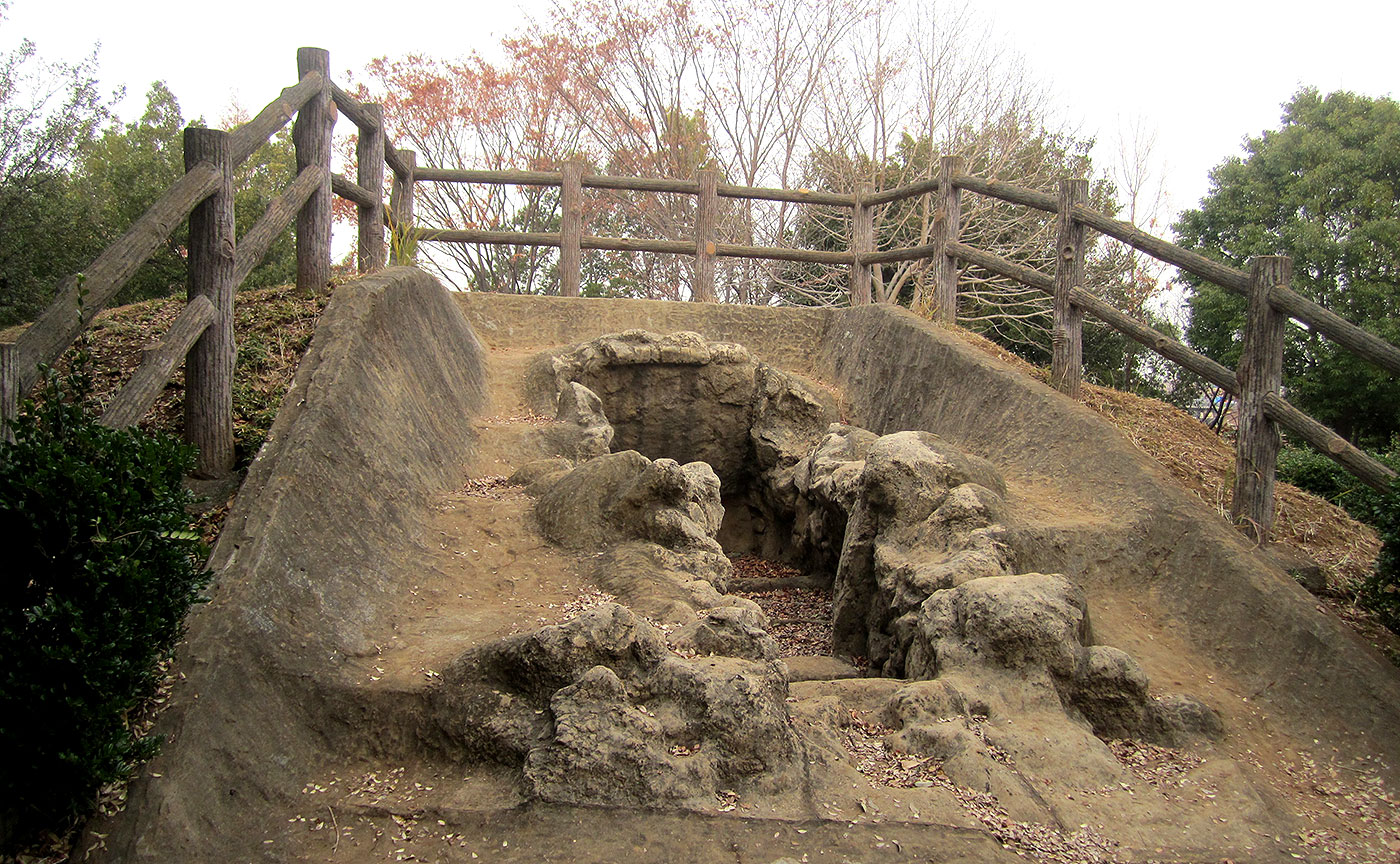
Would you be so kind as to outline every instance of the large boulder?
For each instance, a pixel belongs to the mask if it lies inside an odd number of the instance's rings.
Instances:
[[[679,807],[704,811],[716,811],[720,793],[757,785],[774,785],[798,779],[801,750],[786,711],[787,686],[777,664],[717,657],[693,660],[667,659],[640,678],[627,682],[605,666],[590,670],[575,684],[556,693],[550,704],[555,730],[552,739],[531,750],[525,762],[525,780],[535,794],[546,801],[579,805],[639,807]]]
[[[755,660],[773,660],[779,657],[779,647],[776,641],[767,631],[768,621],[763,612],[755,606],[718,606],[708,610],[669,635],[670,645],[678,651],[701,656],[714,655],[737,657]]]
[[[921,606],[915,639],[906,661],[906,673],[913,678],[935,678],[942,669],[984,665],[1003,668],[1042,670],[1060,680],[1071,681],[1080,667],[1083,640],[1087,635],[1087,605],[1081,591],[1060,576],[1030,573],[972,580],[952,589],[937,591]]]
[[[833,399],[828,395],[810,387],[797,377],[761,363],[757,368],[753,419],[749,431],[756,467],[761,473],[777,469],[789,469],[805,458],[822,439],[838,414]]]
[[[580,383],[568,382],[559,392],[555,421],[543,430],[543,435],[551,450],[560,456],[575,461],[583,461],[609,452],[615,433],[604,412],[601,400],[598,395]]]
[[[866,656],[875,671],[901,677],[912,633],[913,614],[932,593],[974,579],[1007,573],[1010,555],[1001,523],[1005,483],[988,461],[965,453],[928,432],[902,432],[871,439],[835,426],[811,456],[797,483],[818,501],[835,503],[848,513],[835,582],[835,643],[842,652]]]
[[[610,602],[585,611],[567,622],[499,640],[468,653],[446,671],[434,694],[434,717],[448,739],[470,754],[517,762],[528,790],[545,801],[581,805],[640,807],[672,806],[713,812],[721,792],[751,788],[780,789],[801,781],[801,750],[787,710],[787,682],[782,665],[760,657],[768,652],[757,611],[728,606],[705,618],[709,635],[690,634],[695,641],[714,637],[730,647],[739,641],[760,660],[718,655],[686,659],[670,651],[660,631],[624,607]]]
[[[683,466],[670,459],[651,460],[632,450],[595,457],[568,471],[540,478],[529,490],[537,495],[535,513],[545,537],[567,548],[592,551],[626,540],[645,540],[675,551],[694,551],[722,556],[721,548],[714,538],[723,519],[719,480],[705,463],[692,463]]]

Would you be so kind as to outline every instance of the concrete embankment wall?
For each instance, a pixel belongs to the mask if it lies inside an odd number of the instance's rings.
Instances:
[[[852,421],[881,433],[924,428],[990,460],[1020,488],[1037,490],[1048,518],[1022,527],[1018,535],[1018,569],[1068,573],[1105,601],[1130,597],[1151,611],[1153,622],[1235,679],[1237,704],[1221,705],[1227,715],[1243,718],[1256,698],[1272,713],[1297,717],[1290,730],[1306,746],[1313,738],[1347,756],[1378,754],[1400,764],[1400,677],[1393,666],[1334,617],[1320,611],[1310,595],[1258,553],[1248,541],[1096,413],[969,345],[953,333],[894,306],[871,306],[845,310],[783,309],[630,300],[541,298],[466,293],[458,299],[484,342],[503,349],[577,342],[629,328],[697,331],[707,338],[739,342],[767,361],[832,382],[841,389]]]
[[[740,342],[768,362],[830,381],[843,390],[853,421],[880,432],[925,428],[993,461],[1016,487],[1034,490],[1061,510],[1089,515],[1074,532],[1029,525],[1018,538],[1021,568],[1068,572],[1105,596],[1133,596],[1198,652],[1247,683],[1297,735],[1337,745],[1344,756],[1368,751],[1400,764],[1400,689],[1395,670],[1357,640],[1152,461],[1095,414],[904,311],[883,306],[849,310],[798,310],[674,303],[451,294],[421,271],[394,269],[339,289],[329,306],[263,451],[252,467],[212,560],[218,572],[212,601],[195,614],[177,667],[183,676],[161,725],[170,743],[133,786],[128,811],[91,829],[106,835],[106,861],[265,861],[266,815],[296,798],[311,769],[337,753],[341,705],[328,705],[322,694],[340,681],[345,658],[374,650],[365,634],[420,566],[419,528],[436,496],[457,484],[473,450],[472,424],[481,411],[487,350],[545,348],[631,328],[698,331],[710,339]]]
[[[417,532],[435,496],[454,487],[472,448],[471,422],[484,400],[483,352],[455,302],[435,279],[416,269],[394,268],[336,290],[261,453],[251,467],[210,562],[217,573],[211,602],[195,611],[176,668],[184,676],[159,727],[169,738],[163,752],[131,787],[128,809],[111,821],[96,820],[89,830],[105,834],[106,858],[123,861],[229,861],[263,859],[268,813],[297,794],[309,770],[330,751],[320,687],[335,678],[345,656],[370,651],[364,630],[411,575]]]
[[[1271,706],[1268,713],[1293,718],[1283,726],[1306,747],[1313,738],[1347,758],[1375,754],[1394,766],[1400,756],[1400,677],[1394,667],[1333,616],[1323,613],[1307,592],[1256,552],[1252,544],[1177,483],[1161,467],[1094,412],[963,343],[947,331],[894,307],[867,307],[834,313],[821,346],[820,367],[844,389],[854,415],[880,433],[912,428],[933,431],[969,451],[987,457],[1006,474],[1042,491],[1045,508],[1084,513],[1083,525],[1070,528],[1027,528],[1018,540],[1018,569],[1066,572],[1104,599],[1129,598],[1147,608],[1156,621],[1242,685],[1225,715],[1243,717],[1251,699]]]

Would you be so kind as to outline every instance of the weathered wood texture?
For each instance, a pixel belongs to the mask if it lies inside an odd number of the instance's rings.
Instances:
[[[871,193],[865,201],[866,206],[875,207],[938,191],[942,181],[942,177],[922,180],[891,189]]]
[[[729,184],[719,184],[717,193],[720,197],[742,199],[765,200],[793,203],[801,203],[830,206],[851,207],[855,205],[855,194],[838,193],[801,189],[795,190],[740,186]]]
[[[584,180],[585,187],[589,188],[624,191],[632,191],[695,195],[699,193],[699,180],[687,180],[667,178],[624,177],[605,175],[591,175]]]
[[[419,241],[428,241],[466,243],[478,243],[488,245],[515,245],[549,247],[559,247],[561,242],[560,234],[554,233],[536,233],[491,231],[479,229],[427,229],[421,228],[416,230],[415,235]]]
[[[357,186],[367,192],[370,200],[358,200],[358,227],[357,262],[359,273],[365,273],[382,269],[386,262],[385,238],[383,221],[384,181],[385,166],[384,155],[385,136],[380,105],[370,103],[359,106],[371,125],[361,124],[357,145]]]
[[[648,252],[666,254],[694,255],[696,245],[691,241],[658,240],[594,236],[584,235],[581,239],[582,249],[633,252]]]
[[[233,131],[230,145],[232,161],[235,166],[240,165],[272,136],[289,122],[309,99],[321,93],[325,85],[325,78],[317,71],[302,77],[298,84],[283,90],[278,98],[269,103],[254,118]]]
[[[1057,225],[1055,285],[1053,300],[1051,383],[1054,387],[1072,398],[1078,398],[1082,376],[1082,334],[1083,310],[1070,301],[1070,291],[1082,284],[1085,274],[1086,234],[1083,224],[1074,219],[1073,208],[1088,199],[1088,184],[1085,178],[1061,180]]]
[[[386,163],[395,176],[401,178],[406,178],[414,172],[415,166],[404,160],[402,154],[410,151],[403,151],[396,149],[386,137],[384,147],[384,158]]]
[[[761,259],[823,264],[838,266],[849,265],[852,255],[848,252],[825,251],[780,247],[754,247],[732,244],[717,244],[717,253],[722,257]]]
[[[994,179],[986,179],[960,173],[953,180],[954,184],[963,189],[1010,203],[1018,204],[1051,213],[1056,213],[1058,209],[1058,200],[1056,195],[1029,189]]]
[[[952,181],[962,170],[962,158],[955,156],[940,157],[938,193],[932,229],[932,244],[936,250],[933,257],[934,305],[934,319],[947,324],[956,324],[958,272],[957,260],[948,254],[948,243],[958,239],[961,221],[961,206],[959,189]]]
[[[292,183],[271,202],[265,212],[252,227],[246,230],[238,242],[234,279],[235,286],[241,286],[253,269],[262,261],[273,242],[292,222],[303,205],[315,191],[321,187],[325,177],[325,170],[319,166],[311,166],[301,171]]]
[[[581,250],[580,243],[583,232],[583,217],[582,186],[584,167],[581,161],[570,161],[561,166],[561,215],[559,273],[561,297],[580,297],[581,273]]]
[[[236,257],[233,175],[228,133],[218,130],[190,128],[184,132],[184,155],[187,171],[207,162],[219,166],[223,174],[221,186],[190,213],[187,267],[189,300],[205,297],[216,314],[189,353],[186,363],[184,406],[186,440],[197,448],[196,475],[215,478],[231,472],[235,463],[232,415],[232,382],[236,356],[233,331],[234,281]]]
[[[1332,430],[1300,410],[1274,392],[1264,396],[1264,410],[1269,417],[1333,459],[1372,488],[1381,492],[1387,492],[1397,475],[1395,471],[1372,458]]]
[[[560,234],[507,232],[470,230],[419,229],[416,235],[420,240],[427,241],[558,247],[561,241]],[[721,257],[752,258],[826,264],[837,266],[850,264],[851,253],[775,247],[754,247],[730,244],[716,244],[716,256]],[[602,250],[686,255],[693,256],[696,251],[694,241],[683,241],[591,236],[583,235],[580,240],[580,248],[587,250]]]
[[[56,298],[31,326],[16,339],[16,364],[21,398],[38,381],[40,364],[52,364],[92,319],[166,240],[178,224],[186,218],[194,207],[222,185],[221,173],[215,165],[202,164],[189,171],[169,188],[119,239],[109,246],[81,273],[64,280],[58,287]],[[79,284],[81,280],[84,296],[80,313],[79,304]]]
[[[863,263],[873,265],[931,258],[938,252],[938,248],[934,244],[930,243],[919,246],[859,254],[859,260]]]
[[[1373,489],[1382,492],[1388,492],[1397,475],[1395,471],[1372,458],[1331,429],[1295,407],[1277,394],[1271,393],[1264,397],[1264,407],[1267,415],[1326,455],[1332,458]]]
[[[866,181],[856,183],[855,201],[852,218],[851,263],[849,277],[849,301],[852,306],[870,304],[872,300],[872,267],[864,258],[874,250],[874,207],[867,203],[867,199],[873,192],[873,183]]]
[[[297,58],[299,75],[303,77],[314,71],[324,76],[325,85],[319,93],[310,98],[298,113],[293,129],[298,173],[310,165],[324,167],[327,173],[323,183],[308,199],[299,212],[296,220],[297,286],[304,295],[321,292],[330,281],[332,198],[330,171],[333,127],[335,120],[335,110],[330,96],[328,51],[315,48],[299,48]]]
[[[20,385],[17,366],[17,352],[14,342],[0,342],[0,440],[14,440],[7,423],[17,415],[20,398]]]
[[[377,130],[383,134],[382,115],[378,112],[370,109],[370,103],[363,103],[337,85],[332,82],[330,86],[331,97],[340,113],[353,123],[362,132],[369,130]]]
[[[394,167],[394,177],[391,185],[390,210],[393,216],[392,225],[412,225],[414,221],[414,187],[419,169],[416,165],[416,152],[409,150],[397,150],[395,160],[399,167]]]
[[[145,349],[143,360],[127,382],[106,406],[100,419],[101,424],[110,428],[123,428],[134,425],[147,413],[168,382],[174,370],[184,361],[192,346],[219,315],[206,296],[198,296],[188,302],[167,331],[156,344]]]
[[[337,196],[355,203],[359,206],[365,206],[376,201],[376,197],[367,189],[350,180],[343,175],[333,172],[331,176],[331,186],[333,194]]]
[[[1083,206],[1077,206],[1074,216],[1089,227],[1120,240],[1158,259],[1247,297],[1250,276],[1242,271],[1214,261],[1143,232],[1128,223],[1118,221]],[[1396,374],[1400,374],[1400,349],[1285,286],[1279,286],[1270,293],[1270,301],[1275,308],[1340,344],[1362,357]]]
[[[1081,204],[1076,206],[1073,216],[1088,227],[1121,241],[1156,258],[1242,295],[1248,295],[1249,275],[1242,271],[1215,261],[1144,232],[1129,223],[1117,220]]]
[[[557,172],[537,172],[533,171],[448,169],[428,166],[416,166],[413,173],[417,180],[428,181],[539,186],[559,186],[562,182],[561,174]]]
[[[1400,348],[1378,337],[1331,311],[1285,286],[1276,286],[1270,293],[1270,303],[1285,315],[1303,323],[1365,359],[1396,375],[1400,375]]]
[[[717,242],[716,227],[718,216],[718,198],[717,194],[718,172],[714,169],[701,169],[697,176],[699,190],[696,204],[695,271],[692,299],[699,302],[715,302],[717,298],[715,284]]]
[[[1031,268],[1013,263],[994,255],[959,242],[949,242],[948,252],[959,259],[982,268],[991,273],[1015,280],[1053,295],[1054,289],[1054,279]]]
[[[1087,290],[1077,287],[1070,292],[1070,301],[1076,306],[1088,312],[1135,341],[1231,393],[1238,395],[1238,385],[1235,372],[1124,313]]]
[[[416,175],[418,179],[428,181],[513,185],[558,186],[562,181],[560,172],[453,169],[421,166]],[[804,189],[790,190],[717,183],[716,194],[723,198],[739,198],[850,207],[855,204],[854,195]],[[664,178],[623,177],[608,175],[589,175],[583,179],[583,188],[699,195],[699,180]]]
[[[1282,383],[1284,324],[1288,318],[1270,305],[1269,296],[1274,286],[1287,285],[1291,277],[1291,260],[1280,255],[1255,258],[1252,263],[1248,309],[1237,376],[1240,396],[1235,478],[1230,518],[1259,542],[1266,542],[1272,527],[1276,462],[1280,441],[1278,427],[1265,410],[1266,396],[1277,393]]]

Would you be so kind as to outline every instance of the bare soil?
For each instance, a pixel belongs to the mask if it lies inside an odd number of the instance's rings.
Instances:
[[[1255,697],[1225,670],[1202,658],[1136,591],[1099,586],[1091,597],[1096,635],[1134,655],[1162,689],[1189,691],[1221,710],[1230,733],[1225,741],[1183,751],[1132,742],[1113,743],[1133,781],[1108,789],[1043,780],[1039,793],[1056,817],[1052,825],[1017,821],[990,794],[951,783],[931,761],[909,760],[888,749],[878,709],[901,682],[879,678],[794,682],[790,706],[810,754],[813,799],[807,812],[737,796],[714,815],[583,810],[527,802],[513,769],[485,764],[447,765],[437,761],[350,759],[307,777],[300,805],[280,815],[265,845],[280,860],[331,861],[773,861],[784,856],[803,861],[1030,860],[1066,862],[1215,860],[1221,851],[1237,860],[1390,861],[1400,836],[1394,804],[1369,774],[1305,748],[1306,736],[1254,703]],[[521,383],[533,348],[490,352],[490,407],[478,426],[477,456],[465,470],[462,488],[438,502],[426,534],[436,545],[431,564],[385,623],[381,653],[361,659],[361,687],[399,691],[430,687],[438,670],[461,652],[490,639],[558,621],[605,598],[587,578],[589,563],[549,545],[535,529],[528,496],[504,481],[516,467],[540,455],[537,431],[545,421],[527,408]],[[752,590],[760,579],[782,580],[786,588],[748,591],[776,622],[772,631],[789,657],[822,653],[830,634],[818,620],[830,597],[791,583],[807,575],[762,559],[739,559],[736,574]],[[1009,497],[1017,519],[1064,531],[1095,529],[1111,522],[1113,514],[1065,501],[1044,480],[1009,477]],[[842,716],[842,731],[832,737],[831,711]]]
[[[1309,748],[1310,732],[1268,711],[1266,698],[1199,654],[1178,630],[1155,614],[1149,594],[1108,583],[1095,586],[1090,597],[1096,635],[1133,655],[1163,690],[1185,690],[1220,709],[1230,733],[1224,741],[1184,752],[1120,741],[1113,750],[1134,779],[1112,788],[1086,788],[1043,777],[1036,791],[1055,816],[1052,826],[1017,821],[984,792],[953,785],[932,762],[911,762],[888,749],[877,713],[899,681],[857,678],[794,682],[789,705],[809,756],[809,797],[799,809],[736,797],[710,815],[558,807],[525,800],[515,767],[367,753],[335,756],[306,776],[296,805],[268,815],[263,841],[269,861],[774,861],[785,856],[802,861],[1083,861],[1292,860],[1393,862],[1400,847],[1400,812],[1373,772]],[[551,546],[535,528],[528,495],[504,481],[516,468],[542,454],[538,431],[547,420],[531,412],[524,391],[524,369],[545,343],[492,348],[488,337],[488,409],[476,424],[477,448],[457,490],[433,502],[433,518],[422,530],[429,552],[426,565],[374,632],[375,652],[353,659],[353,683],[366,697],[428,689],[451,659],[486,641],[563,619],[605,598],[588,578],[590,562]],[[1231,458],[1227,447],[1185,415],[1159,403],[1090,388],[1085,400],[1208,504],[1217,505]],[[271,417],[319,312],[317,298],[290,298],[286,291],[267,294],[267,306],[288,305],[239,337],[267,348],[259,357],[239,355],[244,384],[255,393],[239,433],[251,446],[262,417]],[[1284,539],[1326,565],[1337,596],[1326,602],[1347,609],[1345,587],[1375,557],[1375,535],[1326,503],[1287,489],[1280,496],[1280,529]],[[1071,534],[1110,525],[1116,515],[1087,501],[1070,501],[1048,480],[1007,474],[1008,500],[1018,521],[1037,529]],[[128,368],[167,308],[157,301],[108,313],[96,334],[99,363]],[[803,587],[749,595],[791,627],[773,630],[793,656],[816,653],[822,599]],[[174,383],[150,425],[172,429],[178,424],[180,387]],[[214,507],[205,527],[217,533],[220,508]]]

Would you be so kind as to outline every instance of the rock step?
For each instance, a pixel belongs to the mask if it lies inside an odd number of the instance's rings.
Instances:
[[[833,656],[825,655],[804,655],[784,658],[783,662],[788,667],[788,682],[832,680],[858,678],[863,677],[862,671],[847,661]]]

